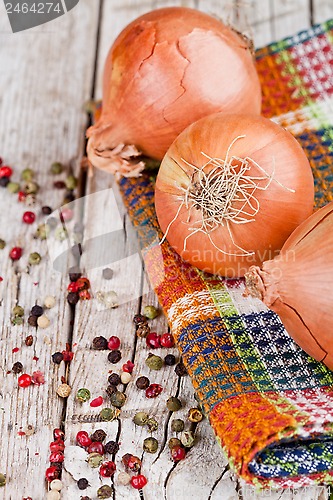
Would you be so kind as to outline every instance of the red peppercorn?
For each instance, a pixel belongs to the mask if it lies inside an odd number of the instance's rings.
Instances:
[[[50,482],[54,480],[54,479],[58,479],[60,477],[60,473],[61,471],[56,466],[52,466],[48,468],[47,468],[45,472],[45,477],[48,482]]]
[[[119,349],[121,343],[119,337],[115,336],[111,336],[109,339],[108,344],[108,349],[113,350],[115,350]]]
[[[116,466],[114,462],[112,461],[109,461],[102,463],[101,468],[100,466],[99,472],[102,477],[107,477],[105,478],[111,477],[113,476],[116,470]]]
[[[63,431],[59,428],[55,428],[53,431],[53,436],[55,440],[64,440],[65,438],[65,436],[64,431]]]
[[[64,350],[62,352],[63,357],[63,361],[68,362],[72,361],[73,357],[74,357],[74,353],[70,351]]]
[[[22,191],[19,191],[18,194],[18,201],[20,202],[24,202],[26,198],[26,193]]]
[[[78,291],[78,287],[77,282],[74,281],[74,282],[69,283],[68,287],[67,285],[67,290],[70,292],[76,292]]]
[[[34,213],[30,211],[25,211],[22,217],[23,222],[27,224],[32,224],[35,220],[36,217]]]
[[[122,366],[122,370],[125,372],[131,373],[133,372],[134,364],[129,360]]]
[[[65,208],[63,210],[62,208],[60,215],[60,219],[62,222],[71,220],[73,217],[73,211],[71,209]]]
[[[146,342],[147,346],[154,349],[157,348],[161,347],[161,336],[159,335],[155,332],[150,332],[147,336],[146,338]]]
[[[11,250],[9,255],[10,257],[13,261],[18,260],[21,258],[23,251],[24,250],[20,247],[13,247]]]
[[[12,173],[13,175],[13,169],[12,171],[11,167],[5,165],[0,167],[0,177],[11,177]]]
[[[176,462],[177,462],[184,459],[186,455],[186,453],[185,448],[184,448],[180,446],[175,446],[171,449],[171,453],[172,459]]]
[[[161,336],[160,341],[161,345],[164,347],[168,348],[172,348],[175,344],[175,342],[172,334],[170,333],[165,333]]]
[[[56,452],[52,452],[49,458],[50,463],[51,462],[55,462],[59,463],[64,461],[64,454],[62,452],[58,451]]]
[[[123,462],[124,462],[126,467],[127,467],[133,471],[139,471],[139,470],[141,467],[142,463],[139,457],[132,455],[129,456],[129,458],[126,454],[123,458]]]
[[[102,405],[104,400],[102,396],[100,396],[96,398],[91,401],[90,404],[91,407],[97,407]]]
[[[163,390],[163,388],[158,384],[152,384],[146,389],[145,394],[147,398],[154,398],[158,396]]]
[[[147,483],[148,482],[145,476],[141,474],[132,477],[130,481],[131,484],[133,488],[138,489],[138,490],[143,488]]]
[[[56,440],[50,443],[50,450],[53,454],[55,452],[60,452],[64,451],[65,447],[64,443],[62,439],[56,439]]]
[[[78,445],[85,448],[89,447],[91,445],[92,441],[87,432],[85,431],[79,431],[76,436],[76,440]]]
[[[89,289],[90,287],[90,282],[88,278],[84,277],[80,277],[76,282],[79,290]]]
[[[80,291],[79,292],[79,296],[80,300],[89,300],[91,299],[91,295],[89,291],[85,289]]]
[[[92,442],[91,443],[88,447],[87,451],[89,452],[87,453],[99,453],[100,455],[104,455],[105,451],[104,446],[101,442],[97,442]]]
[[[32,377],[28,374],[22,374],[18,379],[18,385],[23,388],[25,388],[31,385],[32,381]]]

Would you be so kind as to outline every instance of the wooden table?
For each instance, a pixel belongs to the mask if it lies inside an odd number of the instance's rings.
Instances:
[[[34,169],[40,189],[33,211],[39,216],[31,226],[22,223],[21,218],[27,207],[5,189],[0,189],[1,237],[8,243],[0,253],[0,277],[1,371],[1,424],[0,471],[7,474],[7,485],[0,489],[0,498],[18,500],[24,497],[41,500],[46,496],[45,470],[48,466],[49,450],[53,429],[63,424],[66,435],[67,468],[78,478],[85,474],[84,451],[74,446],[76,433],[80,430],[106,429],[109,440],[116,440],[121,444],[116,460],[118,470],[122,471],[121,458],[126,452],[142,456],[142,441],[148,434],[145,428],[133,426],[132,417],[139,410],[145,410],[159,421],[156,435],[160,446],[157,455],[143,454],[143,470],[149,481],[143,492],[144,500],[202,500],[264,498],[236,478],[230,471],[207,421],[200,423],[197,443],[185,460],[176,465],[171,461],[167,441],[172,434],[170,428],[171,418],[164,401],[171,395],[178,395],[184,406],[177,416],[186,418],[187,410],[195,404],[191,383],[188,377],[178,378],[172,367],[155,373],[154,381],[165,387],[162,395],[154,400],[147,400],[131,381],[126,388],[127,402],[121,413],[121,419],[108,423],[95,421],[100,409],[79,403],[74,397],[78,389],[87,386],[93,398],[104,394],[110,369],[119,372],[123,363],[129,359],[135,363],[133,380],[149,371],[144,362],[148,352],[144,339],[136,338],[132,317],[148,304],[157,304],[156,298],[145,281],[134,232],[122,206],[117,189],[111,177],[97,171],[92,179],[81,174],[78,194],[85,197],[76,213],[85,223],[82,264],[91,282],[94,299],[80,301],[73,311],[66,302],[68,278],[54,259],[52,243],[48,254],[47,242],[34,238],[37,225],[43,222],[40,206],[47,205],[55,209],[62,203],[63,191],[53,187],[54,180],[63,180],[67,175],[50,176],[49,169],[52,162],[59,161],[71,166],[78,176],[84,149],[84,134],[88,121],[83,105],[88,99],[101,97],[101,75],[106,54],[114,38],[128,22],[150,9],[177,4],[197,8],[235,22],[253,35],[256,46],[263,45],[333,16],[332,0],[223,0],[80,0],[79,5],[69,13],[48,24],[16,34],[11,33],[3,4],[0,5],[0,79],[1,99],[0,154],[14,169],[13,181],[19,180],[19,172],[28,167]],[[107,362],[107,352],[91,350],[92,339],[99,335],[121,337],[122,360],[115,366]],[[45,329],[31,327],[26,322],[32,305],[41,305],[48,294],[56,297],[56,306],[47,312],[51,325]],[[94,499],[101,483],[95,470],[91,489],[80,493],[71,474],[64,470],[62,499],[75,500],[86,494]],[[25,373],[41,370],[45,375],[45,385],[18,388],[17,376],[9,371],[16,360],[22,362]],[[328,499],[327,489],[318,487],[305,490],[270,492],[270,498]],[[114,309],[103,308],[96,298],[97,291],[115,290],[119,296],[120,306]],[[75,354],[66,373],[64,361],[58,366],[51,361],[52,353],[65,349],[68,342]],[[129,486],[119,486],[115,478],[115,496],[117,500],[139,498],[139,493]],[[11,325],[12,308],[17,304],[25,308],[24,325]],[[66,400],[55,395],[62,377],[66,377],[73,393]],[[112,246],[90,245],[93,238],[98,242],[102,235],[119,229]],[[23,257],[14,263],[9,257],[9,249],[16,245],[24,247]],[[166,320],[161,315],[150,324],[159,334],[167,330]],[[43,259],[39,265],[27,265],[30,252],[39,252]],[[114,268],[114,277],[108,282],[101,277],[105,266]],[[25,346],[25,337],[33,335],[33,346]],[[35,431],[26,433],[29,425]],[[93,194],[106,189],[106,194]],[[66,241],[59,251],[66,250]]]

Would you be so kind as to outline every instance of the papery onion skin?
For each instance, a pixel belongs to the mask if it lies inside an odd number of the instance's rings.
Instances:
[[[89,159],[94,166],[113,172],[118,169],[112,151],[118,144],[135,145],[140,152],[154,159],[161,160],[174,139],[186,126],[202,117],[217,111],[261,114],[261,90],[249,44],[242,36],[218,20],[197,10],[180,7],[170,7],[152,11],[140,17],[128,25],[120,34],[109,51],[104,68],[102,113],[98,122],[87,130],[88,142],[87,151]]]
[[[313,212],[314,194],[313,177],[309,163],[302,149],[294,137],[287,131],[268,119],[247,115],[226,115],[218,113],[204,118],[191,125],[175,140],[162,161],[157,178],[155,193],[155,207],[160,226],[170,244],[186,261],[207,272],[228,277],[242,277],[252,265],[259,265],[264,261],[275,257],[292,231]],[[191,183],[191,179],[194,169],[185,164],[183,160],[200,168],[207,162],[201,151],[212,157],[225,159],[228,148],[234,139],[242,135],[246,136],[237,140],[232,147],[230,154],[241,158],[250,157],[256,162],[270,175],[274,169],[273,180],[267,189],[255,193],[260,203],[260,209],[253,221],[245,224],[230,223],[231,232],[235,243],[243,249],[254,254],[249,256],[239,255],[239,251],[233,243],[226,225],[221,225],[211,233],[211,237],[216,246],[229,254],[238,253],[238,256],[226,255],[215,248],[207,234],[197,233],[188,238],[184,249],[184,240],[189,232],[202,217],[202,210],[191,210],[191,222],[186,222],[190,211],[183,205],[177,218],[177,211],[184,197],[184,191]],[[248,175],[258,175],[258,169],[252,165]]]
[[[333,201],[316,212],[295,230],[286,242],[277,258],[263,263],[261,269],[257,267],[250,268],[246,276],[247,290],[250,295],[260,298],[267,306],[279,315],[287,331],[304,350],[318,361],[322,361],[333,371],[333,212]]]

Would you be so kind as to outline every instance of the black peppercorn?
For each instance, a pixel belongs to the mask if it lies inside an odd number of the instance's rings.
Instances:
[[[33,343],[33,337],[34,336],[30,335],[26,337],[25,342],[26,346],[31,346]]]
[[[111,397],[112,394],[117,391],[117,390],[116,386],[112,385],[110,385],[106,388],[106,392],[109,397]]]
[[[78,280],[82,275],[79,268],[76,266],[74,266],[70,268],[68,272],[69,272],[69,278],[71,282],[74,282]]]
[[[113,275],[113,270],[110,268],[105,268],[104,270],[103,268],[102,274],[103,278],[107,280],[108,280],[112,279]]]
[[[176,361],[176,357],[172,354],[169,354],[164,357],[164,361],[165,365],[170,366],[171,366],[175,365]]]
[[[80,500],[91,500],[91,498],[87,496],[82,496],[81,495]]]
[[[108,383],[111,385],[116,386],[120,384],[121,383],[121,379],[119,375],[115,373],[112,373],[108,378]]]
[[[30,326],[37,327],[37,321],[38,317],[33,315],[30,315],[28,318],[28,323]]]
[[[136,385],[138,389],[144,390],[148,388],[150,384],[150,382],[148,378],[144,376],[140,376],[136,381]]]
[[[12,371],[13,373],[18,374],[22,372],[23,368],[23,367],[22,363],[18,362],[16,362],[13,364]]]
[[[42,316],[44,311],[43,307],[39,306],[40,305],[37,305],[33,306],[30,312],[31,315],[38,317]]]
[[[10,178],[5,176],[4,177],[0,177],[0,186],[2,187],[6,187],[10,181]]]
[[[97,429],[90,437],[92,441],[99,442],[103,442],[106,436],[107,435],[103,429]]]
[[[147,317],[141,314],[138,314],[133,317],[133,322],[134,322],[136,326],[147,323]]]
[[[89,485],[89,483],[87,479],[85,478],[81,478],[77,481],[77,485],[80,491],[81,490],[85,490]]]
[[[113,350],[115,351],[111,351],[108,355],[108,360],[109,362],[114,364],[120,361],[120,360],[122,356],[120,351],[118,350]]]
[[[104,446],[105,452],[112,455],[117,453],[119,450],[119,445],[117,442],[113,441],[108,441]]]
[[[53,184],[53,186],[57,189],[62,189],[66,188],[66,186],[65,182],[61,181],[55,181]]]
[[[42,212],[44,215],[48,215],[52,213],[52,211],[51,207],[47,206],[43,206],[42,208]]]
[[[79,296],[78,292],[69,292],[67,296],[67,301],[69,304],[74,306],[75,305],[78,303],[80,297]]]
[[[60,364],[63,359],[63,354],[60,352],[54,352],[56,353],[52,354],[52,361],[56,364]]]
[[[136,328],[136,335],[140,338],[145,338],[149,334],[151,330],[148,324],[139,324]]]
[[[101,336],[97,336],[99,337],[95,337],[92,342],[92,349],[97,350],[104,350],[108,349],[108,341],[105,337]]]
[[[187,375],[187,371],[185,366],[181,360],[176,366],[175,368],[175,372],[178,376],[182,377]]]

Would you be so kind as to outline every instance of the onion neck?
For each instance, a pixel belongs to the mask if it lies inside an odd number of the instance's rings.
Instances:
[[[261,300],[270,308],[274,303],[280,297],[279,292],[280,273],[269,272],[270,263],[276,262],[274,260],[265,262],[263,267],[269,268],[267,270],[261,269],[257,266],[251,266],[249,270],[245,275],[245,284],[246,282],[245,296],[250,296]],[[279,269],[277,266],[275,269]]]

